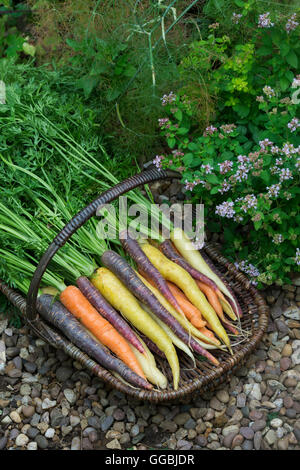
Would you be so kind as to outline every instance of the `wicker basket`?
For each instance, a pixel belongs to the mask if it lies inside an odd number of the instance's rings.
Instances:
[[[136,388],[120,380],[103,368],[69,341],[58,331],[46,323],[39,317],[37,309],[37,296],[41,280],[48,265],[57,251],[67,242],[74,232],[93,216],[100,205],[109,203],[125,193],[139,186],[159,180],[166,179],[181,178],[178,173],[171,171],[162,171],[151,169],[129,178],[103,193],[74,217],[55,238],[44,254],[33,276],[26,300],[18,293],[0,281],[0,290],[21,312],[26,322],[33,331],[37,335],[54,347],[64,350],[67,354],[90,370],[95,375],[118,390],[141,400],[147,400],[155,403],[160,402],[178,400],[188,397],[195,391],[202,391],[213,388],[224,382],[257,346],[266,330],[268,323],[268,308],[263,298],[251,284],[248,279],[220,254],[216,245],[210,244],[205,245],[204,252],[216,266],[223,281],[229,285],[234,291],[243,311],[241,323],[242,328],[247,334],[240,343],[233,346],[233,355],[222,351],[213,353],[221,361],[218,367],[212,365],[207,362],[196,359],[196,366],[184,355],[179,353],[181,374],[178,391],[172,389],[172,376],[167,361],[157,357],[157,363],[168,378],[169,387],[164,391],[156,390],[147,391]]]

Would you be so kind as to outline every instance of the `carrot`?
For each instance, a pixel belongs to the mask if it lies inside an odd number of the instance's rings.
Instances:
[[[119,238],[121,243],[124,248],[142,271],[147,274],[148,277],[152,279],[155,285],[179,313],[183,314],[181,307],[176,299],[170,290],[165,280],[158,270],[156,269],[147,257],[136,240],[131,237],[128,230],[123,230],[120,234]]]
[[[148,382],[134,372],[120,360],[111,354],[108,349],[90,336],[78,320],[58,301],[54,301],[54,297],[48,294],[44,294],[38,297],[38,310],[43,318],[63,332],[68,339],[91,357],[100,365],[109,370],[116,372],[129,383],[136,386],[147,389],[153,388]]]
[[[193,278],[206,283],[207,285],[211,286],[211,288],[216,290],[217,288],[216,284],[209,278],[193,267],[185,260],[174,246],[170,240],[166,240],[160,244],[160,249],[166,257],[180,266],[188,272]]]
[[[147,287],[123,258],[113,251],[108,250],[102,255],[101,259],[102,263],[114,273],[142,303],[146,304],[156,316],[166,324],[184,343],[192,348],[196,352],[203,355],[203,350],[195,340],[189,336],[185,329],[181,325],[156,298],[156,297]],[[155,247],[152,248],[156,250],[160,253]],[[156,265],[156,269],[160,269]]]
[[[197,328],[201,328],[205,326],[206,322],[202,320],[201,312],[192,304],[188,300],[179,288],[172,283],[168,281],[168,285],[170,289],[173,294],[177,299],[178,303],[180,303],[181,307],[182,308],[185,315],[192,324]]]
[[[166,388],[168,384],[167,378],[157,367],[155,359],[153,355],[150,351],[145,343],[144,343],[140,337],[141,341],[145,350],[145,354],[141,354],[138,350],[131,345],[130,346],[133,352],[139,361],[148,380],[153,384],[162,389]]]
[[[99,268],[93,276],[91,280],[93,284],[101,293],[111,305],[119,311],[141,332],[151,339],[165,355],[171,368],[173,375],[173,383],[174,389],[178,389],[179,375],[179,363],[176,351],[170,339],[162,329],[150,316],[149,314],[142,309],[137,300],[122,282],[108,268]]]
[[[149,349],[151,351],[161,358],[165,358],[165,354],[157,347],[157,345],[146,336],[142,334],[140,334],[140,337]]]
[[[216,312],[219,317],[223,320],[224,319],[225,320],[221,303],[220,302],[217,295],[213,289],[209,286],[202,282],[198,280],[196,280],[196,282],[201,291],[204,293],[207,299]]]
[[[208,349],[212,349],[220,345],[220,341],[215,338],[211,340],[202,333],[193,325],[189,321],[185,316],[181,316],[174,308],[156,288],[145,278],[141,274],[137,274],[143,282],[151,291],[155,295],[158,300],[171,315],[175,317],[175,318],[188,333],[190,337],[192,335],[197,342],[202,346],[201,341],[209,342],[204,346]]]
[[[214,333],[209,329],[205,327],[201,327],[203,328],[199,328],[199,329],[203,334],[209,338],[214,339],[215,339]]]
[[[144,350],[142,344],[138,339],[136,335],[130,327],[126,322],[106,300],[101,294],[94,286],[87,277],[81,276],[76,281],[77,285],[83,294],[88,300],[102,316],[104,318],[112,324],[115,328],[123,337],[143,354]]]
[[[161,327],[166,333],[176,347],[184,352],[192,359],[193,363],[195,363],[195,360],[193,355],[189,347],[174,334],[174,333],[165,323],[152,313],[152,311],[146,305],[142,305],[142,306],[146,312],[148,312],[155,322],[158,323]]]
[[[180,228],[175,228],[170,235],[172,241],[176,247],[183,257],[187,260],[190,265],[211,279],[217,286],[231,301],[234,306],[235,312],[238,316],[242,313],[239,305],[230,287],[225,285],[221,278],[220,278],[216,272],[214,272],[215,268],[208,264],[207,262],[199,252],[199,251],[194,248],[191,241]]]
[[[223,341],[227,347],[230,347],[230,341],[226,332],[219,320],[218,316],[196,284],[195,280],[191,277],[189,273],[180,266],[170,260],[162,254],[160,250],[146,243],[141,246],[143,250],[151,261],[166,279],[176,284],[181,289],[192,304],[200,310],[205,319],[213,330]]]
[[[64,306],[90,331],[94,334],[96,338],[113,352],[136,373],[145,379],[142,369],[126,341],[114,328],[108,321],[103,318],[84,296],[80,290],[76,286],[70,285],[60,294],[60,299]]]

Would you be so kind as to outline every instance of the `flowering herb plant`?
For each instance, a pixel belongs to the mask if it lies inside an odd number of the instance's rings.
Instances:
[[[201,135],[191,137],[192,105],[186,96],[180,97],[172,92],[162,98],[162,103],[169,116],[159,119],[159,126],[170,148],[170,153],[165,155],[157,155],[153,162],[159,168],[172,168],[181,172],[186,191],[192,201],[204,203],[209,228],[213,231],[224,229],[225,246],[224,250],[225,254],[236,261],[237,265],[251,277],[252,282],[260,287],[266,284],[289,282],[288,272],[300,270],[299,240],[300,230],[300,215],[299,211],[300,197],[299,173],[300,165],[300,139],[298,135],[300,123],[296,115],[298,107],[289,97],[281,98],[281,94],[266,85],[257,99],[258,112],[266,118],[261,120],[263,124],[256,136],[257,140],[248,139],[246,126],[233,124],[209,125]],[[300,76],[295,76],[293,83],[300,83]]]
[[[214,102],[217,113],[222,113],[222,119],[229,122],[238,122],[248,125],[249,131],[253,134],[264,117],[260,113],[255,101],[256,97],[265,86],[290,94],[290,89],[293,78],[298,73],[300,60],[299,21],[296,13],[287,12],[283,14],[266,12],[261,14],[257,13],[257,0],[235,1],[240,7],[239,12],[233,12],[231,19],[233,30],[233,38],[221,31],[218,23],[208,26],[208,33],[199,40],[191,43],[189,53],[181,62],[179,70],[182,81],[187,84],[186,89],[198,90],[199,97],[203,96],[203,89],[207,90]],[[242,33],[237,36],[238,31],[247,31],[247,35]],[[200,122],[202,117],[198,114],[197,118]]]

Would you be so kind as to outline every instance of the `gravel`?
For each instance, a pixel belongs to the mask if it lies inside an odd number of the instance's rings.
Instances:
[[[127,449],[171,449],[187,451],[191,449],[229,450],[300,450],[300,328],[299,305],[300,285],[293,290],[270,287],[263,295],[271,302],[270,326],[258,347],[228,381],[214,390],[200,395],[195,393],[193,397],[180,404],[148,404],[129,397],[109,387],[87,371],[63,352],[55,350],[41,340],[35,338],[25,326],[19,329],[9,327],[6,321],[0,320],[0,450],[7,449],[45,450],[52,449],[76,450]]]

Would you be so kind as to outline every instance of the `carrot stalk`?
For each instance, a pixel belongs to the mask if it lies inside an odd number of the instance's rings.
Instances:
[[[123,230],[120,234],[120,241],[123,247],[131,257],[137,264],[140,269],[151,279],[152,279],[155,285],[177,311],[183,315],[183,312],[177,300],[172,293],[169,288],[165,280],[158,270],[156,269],[147,257],[136,240],[131,237],[128,230]]]
[[[203,355],[203,349],[187,332],[181,325],[163,306],[141,280],[135,272],[122,257],[112,251],[108,250],[102,255],[101,259],[102,263],[113,272],[141,302],[147,305],[155,315],[163,321],[183,342],[189,346],[196,352]],[[215,358],[214,363],[216,364],[217,360]]]
[[[104,318],[113,325],[118,332],[141,353],[143,354],[144,350],[142,345],[134,332],[126,322],[106,300],[101,294],[97,288],[91,283],[87,277],[81,276],[76,282],[79,288],[83,294],[94,307],[102,316]]]
[[[118,356],[130,368],[144,379],[145,377],[141,367],[125,339],[120,335],[110,323],[101,316],[76,286],[70,285],[60,294],[60,299],[63,304],[88,330],[102,343]]]
[[[150,389],[153,387],[148,382],[134,372],[121,361],[112,355],[107,348],[95,341],[75,317],[58,301],[54,301],[54,297],[48,294],[44,294],[38,297],[38,310],[44,319],[62,331],[69,340],[91,357],[100,365],[109,370],[117,372],[122,378],[133,385],[146,389]]]

